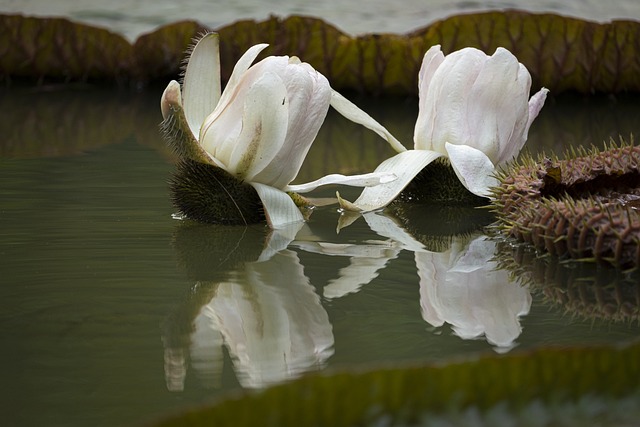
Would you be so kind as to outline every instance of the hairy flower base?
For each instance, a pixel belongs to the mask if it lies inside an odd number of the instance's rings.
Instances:
[[[497,257],[499,266],[509,271],[530,289],[539,291],[545,300],[561,308],[571,315],[586,319],[602,319],[614,322],[638,322],[640,318],[640,271],[628,273],[587,263],[569,264],[554,256],[541,257],[527,245],[515,245],[505,241],[498,245]]]
[[[446,157],[440,157],[425,167],[409,184],[398,196],[391,204],[406,203],[406,202],[415,203],[425,203],[440,204],[450,206],[464,206],[469,207],[486,205],[489,204],[489,199],[484,197],[478,196],[472,193],[463,186],[452,167],[449,161]]]
[[[622,142],[621,147],[612,144],[603,151],[599,150],[572,152],[570,158],[564,160],[541,158],[537,161],[528,158],[503,173],[499,178],[501,183],[494,191],[495,200],[494,204],[501,231],[521,241],[532,244],[536,248],[558,256],[616,266],[622,268],[635,268],[640,266],[640,213],[636,210],[640,197],[640,147]]]
[[[262,203],[254,187],[234,177],[224,170],[215,166],[186,159],[178,163],[170,182],[171,195],[173,203],[186,218],[204,223],[234,225],[255,224],[266,221]]]

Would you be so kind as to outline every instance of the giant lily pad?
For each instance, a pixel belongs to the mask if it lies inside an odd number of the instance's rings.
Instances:
[[[438,366],[434,365],[386,368],[374,370],[311,375],[287,384],[275,386],[258,393],[248,393],[162,420],[154,425],[160,427],[212,425],[219,426],[282,426],[429,425],[449,425],[474,421],[479,425],[517,425],[534,417],[538,425],[577,425],[581,422],[598,422],[602,425],[617,425],[637,419],[640,399],[638,379],[640,375],[640,345],[636,343],[622,348],[601,347],[566,349],[546,349],[505,356],[489,356],[474,360]],[[584,418],[578,420],[580,409]]]
[[[337,90],[352,90],[373,94],[417,94],[417,74],[423,55],[431,45],[442,44],[444,54],[466,46],[475,46],[491,54],[499,45],[508,48],[530,69],[535,87],[546,86],[556,94],[565,91],[614,93],[640,90],[640,21],[615,21],[603,24],[551,14],[539,14],[510,10],[456,16],[442,20],[407,34],[369,34],[357,37],[350,36],[322,20],[309,17],[293,16],[286,18],[272,17],[264,21],[245,20],[216,29],[221,35],[222,75],[228,76],[233,65],[243,52],[253,44],[264,42],[271,44],[270,54],[297,55],[326,75]],[[121,36],[102,29],[60,18],[38,18],[15,15],[0,15],[0,52],[0,77],[6,80],[26,78],[32,81],[108,81],[122,83],[147,83],[175,78],[179,74],[185,50],[194,36],[209,29],[192,20],[170,24],[139,38],[133,45]]]

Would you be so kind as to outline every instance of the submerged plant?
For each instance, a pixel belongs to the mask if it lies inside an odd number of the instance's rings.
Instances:
[[[561,257],[583,260],[625,268],[634,268],[640,266],[640,213],[636,210],[640,200],[640,147],[623,141],[618,145],[612,141],[603,151],[597,149],[572,151],[565,160],[541,156],[537,161],[528,156],[499,174],[500,185],[493,190],[495,211],[499,221],[499,229],[507,235],[532,245],[536,248]]]
[[[303,216],[295,203],[301,198],[286,194],[310,191],[322,185],[337,184],[368,186],[395,179],[393,174],[385,172],[347,177],[336,173],[307,184],[290,185],[297,175],[331,105],[346,117],[375,131],[393,144],[400,145],[381,125],[330,87],[328,80],[308,64],[300,61],[297,57],[271,56],[251,65],[267,45],[259,44],[249,48],[236,64],[225,89],[221,92],[219,36],[211,32],[197,42],[188,60],[182,86],[176,81],[171,81],[163,93],[161,104],[164,121],[162,126],[168,141],[183,160],[172,180],[173,199],[183,215],[205,222],[228,223],[246,223],[260,221],[264,216],[271,227],[278,228],[290,223],[303,221]],[[254,209],[257,199],[264,209]],[[241,206],[247,199],[250,205]],[[223,199],[231,199],[219,205]],[[246,210],[255,211],[245,215]]]
[[[355,202],[341,201],[343,208],[358,211],[369,211],[385,207],[394,200],[417,175],[438,158],[444,158],[444,165],[450,165],[458,179],[469,192],[479,197],[489,197],[491,187],[497,184],[495,177],[496,168],[518,155],[527,139],[529,128],[541,109],[546,98],[547,90],[543,88],[529,99],[531,77],[525,66],[518,62],[517,58],[504,48],[498,48],[491,57],[476,48],[465,48],[445,56],[439,46],[430,47],[424,56],[419,75],[419,112],[414,133],[414,149],[402,151],[379,165],[375,172],[391,172],[399,178],[385,184],[365,189]]]

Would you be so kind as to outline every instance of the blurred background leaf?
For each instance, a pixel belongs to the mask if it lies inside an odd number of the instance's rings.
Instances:
[[[407,34],[368,34],[353,38],[325,21],[309,17],[293,16],[285,18],[273,17],[263,21],[244,20],[216,29],[221,35],[221,55],[224,78],[228,77],[235,62],[248,47],[263,42],[272,45],[266,54],[297,55],[327,76],[336,89],[372,94],[417,94],[417,75],[423,55],[430,46],[440,43],[445,54],[467,46],[474,46],[490,54],[500,45],[511,50],[532,74],[534,88],[546,86],[555,94],[570,90],[584,94],[601,93],[636,92],[640,90],[640,21],[614,21],[603,24],[551,14],[537,14],[512,10],[453,16]],[[39,18],[0,14],[0,76],[3,80],[26,79],[30,82],[101,82],[106,81],[142,85],[178,77],[186,50],[194,37],[209,29],[194,21],[183,21],[167,25],[141,37],[132,45],[123,37],[109,31],[59,18]]]
[[[633,408],[639,400],[637,377],[640,373],[640,345],[636,343],[623,348],[601,347],[564,349],[550,348],[501,356],[487,356],[476,360],[443,365],[409,366],[308,376],[287,384],[272,387],[260,393],[249,393],[235,397],[158,422],[155,426],[197,426],[201,425],[232,426],[294,426],[413,425],[429,425],[428,421],[437,421],[432,425],[455,425],[464,421],[464,413],[472,408],[470,415],[477,425],[519,425],[517,420],[530,422],[535,410],[536,425],[555,425],[562,418],[548,414],[555,408],[566,416],[568,406],[588,403],[589,399],[628,398]],[[638,415],[613,405],[584,410],[604,425]],[[449,424],[437,424],[438,418],[447,420]],[[577,419],[570,416],[565,420]]]

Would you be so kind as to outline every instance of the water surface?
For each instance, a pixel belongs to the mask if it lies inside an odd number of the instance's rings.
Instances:
[[[478,230],[453,239],[438,236],[438,217],[415,223],[413,236],[401,237],[385,217],[360,218],[337,233],[339,214],[334,206],[320,207],[295,237],[273,236],[262,226],[239,228],[192,225],[174,219],[166,183],[175,161],[158,134],[160,92],[120,93],[80,87],[72,90],[12,90],[1,93],[3,141],[0,145],[0,272],[0,328],[3,344],[4,385],[0,398],[7,426],[101,426],[134,425],[241,388],[263,387],[318,369],[330,370],[411,361],[443,361],[490,352],[514,352],[541,346],[629,341],[640,333],[637,314],[608,320],[564,305],[553,295],[593,291],[582,285],[561,291],[510,279],[506,271],[479,270],[480,282],[446,273],[452,266],[465,267],[494,250]],[[640,109],[634,99],[572,98],[551,99],[532,128],[528,149],[538,152],[594,143],[638,131]],[[376,136],[331,113],[311,151],[299,180],[310,180],[328,172],[355,173],[369,170],[392,153]],[[416,116],[415,99],[357,99],[359,103],[409,145]],[[352,200],[358,193],[344,188],[341,193]],[[336,188],[318,194],[330,198]],[[427,248],[412,240],[428,242]]]

